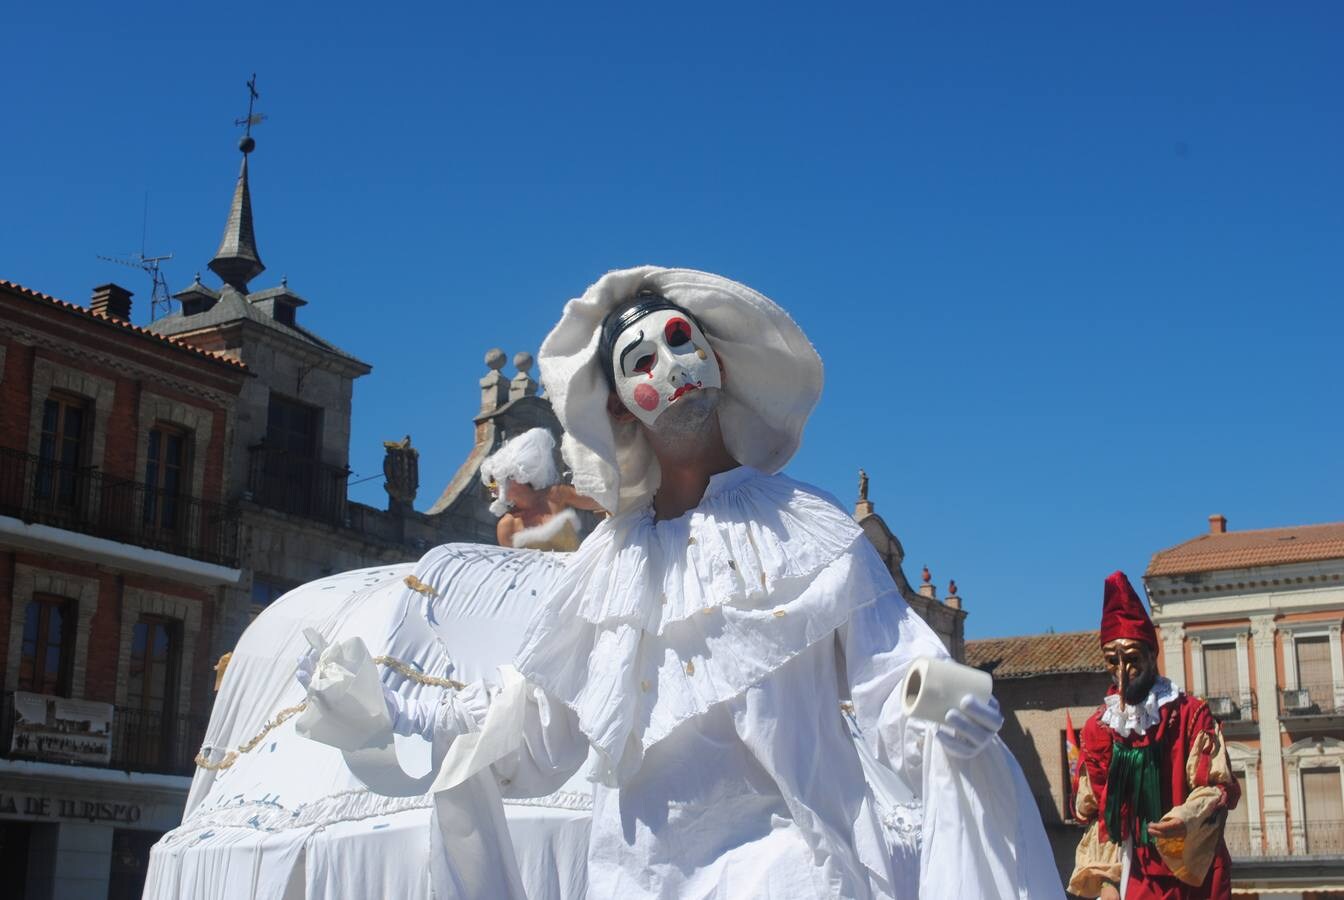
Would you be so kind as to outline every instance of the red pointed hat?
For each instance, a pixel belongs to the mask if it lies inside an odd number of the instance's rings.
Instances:
[[[1141,599],[1123,572],[1117,571],[1106,577],[1100,635],[1100,641],[1103,645],[1115,639],[1132,639],[1144,642],[1154,649],[1158,646],[1156,631]]]

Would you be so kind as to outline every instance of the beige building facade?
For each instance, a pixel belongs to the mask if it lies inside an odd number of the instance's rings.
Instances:
[[[1188,691],[1205,698],[1221,724],[1244,800],[1229,816],[1226,834],[1233,861],[1234,889],[1238,895],[1311,898],[1344,897],[1344,642],[1344,523],[1229,532],[1225,517],[1214,515],[1207,532],[1154,555],[1143,579],[1159,632],[1164,673]]]

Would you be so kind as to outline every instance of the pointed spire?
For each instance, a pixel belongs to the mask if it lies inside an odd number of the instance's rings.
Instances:
[[[248,282],[264,271],[265,267],[258,255],[253,228],[252,213],[248,180],[248,153],[255,143],[249,136],[241,145],[244,155],[223,237],[215,256],[208,265],[225,283],[246,295]]]

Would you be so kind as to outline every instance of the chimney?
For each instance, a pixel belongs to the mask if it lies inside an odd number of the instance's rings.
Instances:
[[[113,283],[108,283],[94,288],[90,305],[90,309],[93,313],[112,318],[129,321],[130,317],[132,292]]]
[[[1211,534],[1224,534],[1227,530],[1227,519],[1224,515],[1218,514],[1213,514],[1208,517],[1210,526],[1209,530]]]

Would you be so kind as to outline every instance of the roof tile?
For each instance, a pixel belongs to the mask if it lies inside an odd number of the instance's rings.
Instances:
[[[96,321],[112,324],[149,339],[166,344],[214,362],[226,364],[233,368],[246,371],[248,367],[240,361],[219,352],[202,349],[176,338],[158,333],[118,318],[96,313],[85,307],[62,300],[4,279],[0,279],[0,288],[7,289],[17,295],[41,301]]]
[[[1105,671],[1101,656],[1098,630],[1078,632],[984,639],[966,642],[966,665],[987,671],[997,679],[1030,677],[1046,674],[1071,673],[1100,673]]]
[[[1250,568],[1274,565],[1344,558],[1344,522],[1338,523],[1219,533],[1208,533],[1154,554],[1144,576],[1162,576],[1231,569]]]

